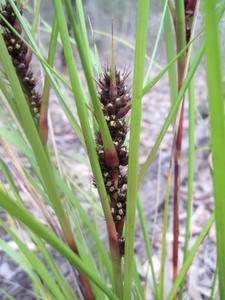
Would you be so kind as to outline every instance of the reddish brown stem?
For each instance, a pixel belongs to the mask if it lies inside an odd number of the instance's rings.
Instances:
[[[180,175],[181,159],[182,137],[183,125],[184,103],[184,99],[183,99],[181,107],[179,119],[178,130],[176,138],[175,163],[174,170],[175,173],[174,178],[174,233],[173,256],[173,280],[175,280],[177,275],[178,265],[178,247],[179,225],[179,195]],[[190,17],[193,16],[196,5],[197,0],[186,0],[185,3],[185,12],[186,38],[188,42],[190,36],[191,26]],[[178,91],[179,91],[183,82],[184,77],[185,67],[187,63],[187,56],[182,60],[178,60]],[[179,46],[178,42],[179,40],[179,36],[177,36],[177,45]],[[181,32],[177,31],[177,35]],[[176,299],[176,295],[175,297],[174,299]]]
[[[84,274],[79,271],[78,271],[81,282],[87,296],[87,299],[90,300],[95,300],[95,298],[92,291],[91,286],[87,278]],[[74,253],[80,257],[79,252],[77,248],[76,244],[73,238],[69,240],[71,241],[67,241],[67,243],[70,248]]]
[[[106,217],[107,219],[107,228],[109,239],[110,248],[112,260],[113,263],[112,264],[114,269],[114,273],[118,276],[117,279],[114,278],[115,289],[121,293],[120,295],[116,295],[120,298],[118,299],[122,299],[122,278],[121,273],[122,275],[121,268],[121,261],[120,250],[118,240],[118,238],[114,222],[112,216],[112,215]]]
[[[180,180],[181,158],[182,141],[183,131],[183,126],[184,104],[184,99],[183,99],[181,108],[180,113],[180,117],[178,126],[178,130],[176,140],[175,160],[174,173],[175,171],[174,178],[174,214],[173,233],[174,237],[173,248],[173,282],[175,281],[177,276],[178,270],[178,249],[179,227],[179,196]],[[196,9],[196,4],[197,0],[188,0],[185,11],[186,27],[186,37],[188,42],[190,37],[191,27],[190,18],[194,13],[195,7]],[[179,66],[179,61],[178,63],[178,90],[180,90],[184,77],[184,66],[182,65]],[[177,293],[174,297],[174,300],[178,299],[177,298]],[[187,64],[187,59],[185,59],[185,64]]]
[[[113,250],[114,258],[116,261],[116,265],[119,266],[120,269],[121,266],[120,253],[118,241],[117,234],[115,229],[115,225],[114,224],[108,228],[109,235],[110,239],[108,240],[110,240],[110,244]]]
[[[178,271],[178,249],[179,227],[179,192],[180,178],[181,156],[182,141],[183,125],[184,103],[184,99],[182,102],[178,131],[176,140],[175,161],[175,165],[174,186],[174,214],[173,233],[174,237],[173,246],[173,282],[176,279]],[[173,298],[176,299],[176,296]]]
[[[190,10],[194,11],[196,6],[197,0],[189,0],[187,6],[187,10]]]
[[[41,113],[40,115],[39,132],[42,143],[45,146],[47,144],[48,136],[48,118],[47,114],[45,114]],[[41,111],[42,113],[42,109],[41,107]]]

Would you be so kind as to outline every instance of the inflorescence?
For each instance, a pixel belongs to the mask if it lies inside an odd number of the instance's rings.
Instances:
[[[122,237],[122,232],[126,214],[127,175],[128,151],[124,143],[126,138],[127,130],[127,126],[125,116],[128,112],[130,107],[130,101],[131,99],[125,83],[127,78],[127,74],[118,72],[120,71],[115,70],[115,83],[112,83],[112,77],[110,70],[106,70],[102,79],[99,80],[98,85],[100,89],[99,92],[99,96],[105,118],[119,159],[119,166],[116,168],[109,167],[106,162],[102,139],[100,133],[97,134],[96,140],[98,157],[105,184],[106,190],[110,197],[110,203],[112,215],[116,226],[121,255],[124,255],[124,245],[125,241]]]
[[[34,78],[33,73],[30,69],[30,64],[32,56],[31,52],[27,47],[15,33],[10,30],[2,18],[0,24],[3,29],[3,37],[9,53],[12,59],[12,61],[21,84],[22,88],[27,100],[31,113],[36,124],[38,127],[40,115],[41,101],[41,97],[36,90],[36,82]],[[22,28],[8,0],[6,3],[0,10],[2,15],[13,28],[21,35],[22,31]],[[23,10],[20,8],[20,12],[22,15]]]

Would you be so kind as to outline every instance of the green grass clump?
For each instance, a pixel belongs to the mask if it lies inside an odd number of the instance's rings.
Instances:
[[[10,247],[4,239],[0,237],[0,249],[7,253],[31,278],[36,299],[98,299],[144,300],[152,297],[159,300],[168,299],[184,299],[185,283],[189,270],[198,251],[214,222],[216,226],[217,265],[212,285],[211,300],[216,292],[218,276],[220,298],[225,300],[225,233],[225,190],[223,181],[225,177],[225,148],[223,62],[220,47],[219,23],[225,9],[225,1],[203,1],[204,28],[198,29],[199,1],[162,1],[162,13],[155,42],[147,38],[151,28],[149,24],[152,14],[150,0],[138,0],[135,46],[118,36],[94,29],[92,33],[112,38],[112,66],[102,74],[95,74],[95,70],[102,71],[102,62],[95,43],[89,45],[91,37],[87,30],[86,17],[81,0],[51,1],[51,7],[54,12],[52,23],[42,17],[43,0],[36,1],[36,8],[26,1],[0,0],[0,92],[0,144],[13,167],[9,169],[4,157],[0,159],[0,168],[3,176],[0,182],[0,206],[6,213],[6,218],[0,220],[0,225],[18,247],[18,251]],[[194,190],[194,169],[195,149],[194,144],[195,122],[195,74],[205,53],[207,62],[206,71],[208,82],[210,130],[212,161],[212,178],[214,190],[215,208],[192,247],[189,246],[192,211],[192,197]],[[165,196],[160,265],[160,271],[155,269],[151,241],[139,191],[171,124],[173,131],[171,155],[167,184],[164,188]],[[140,168],[139,160],[141,133],[142,100],[167,72],[169,80],[170,109],[152,148]],[[189,105],[189,119],[188,190],[183,265],[178,265],[179,199],[183,121],[186,100]],[[70,157],[60,151],[53,132],[49,104],[54,93],[86,155],[82,157],[74,152]],[[170,204],[174,207],[173,244],[173,257],[171,265],[173,272],[172,286],[166,297],[164,293],[166,267],[168,221],[170,194],[170,183],[174,176],[174,201]],[[118,70],[114,43],[134,50],[132,92],[127,90],[127,73]],[[138,214],[152,280],[142,275],[140,263],[142,258],[134,255],[135,225]],[[72,268],[74,286],[70,285],[51,255],[52,248],[64,257]],[[160,68],[155,77],[151,79],[151,72],[163,34],[165,44],[167,64]],[[36,57],[41,66],[44,77],[43,91],[34,76],[35,66],[31,64],[31,57]],[[65,72],[56,68],[57,49],[62,46],[69,80],[64,79]],[[104,220],[108,241],[101,238],[100,220]],[[29,236],[33,249],[23,241],[21,229]],[[92,180],[79,171],[78,164],[92,174]],[[49,39],[48,49],[39,39],[44,33]],[[149,43],[153,44],[152,53],[149,58],[146,50]],[[0,289],[0,295],[13,299],[6,291]],[[92,209],[88,212],[82,207],[86,201]],[[26,11],[33,15],[33,22],[28,21]],[[24,194],[29,194],[29,211]],[[21,193],[20,187],[21,183],[26,193]],[[37,212],[38,218],[33,216],[34,208]],[[203,32],[205,37],[200,41],[199,37]],[[79,62],[83,71],[77,71]],[[130,118],[126,116],[130,110]],[[71,29],[69,34],[68,23]]]

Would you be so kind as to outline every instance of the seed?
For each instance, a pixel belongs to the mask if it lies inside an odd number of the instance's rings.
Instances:
[[[119,209],[118,213],[120,213],[118,214],[122,216],[123,214],[123,209]]]
[[[38,113],[38,110],[35,106],[33,109],[34,114]]]
[[[126,200],[126,193],[120,193],[119,195],[119,199],[121,202],[125,202]]]
[[[114,144],[116,148],[120,145],[119,144],[116,140],[114,143]]]
[[[18,67],[20,70],[27,68],[26,67],[24,63],[20,63]]]
[[[103,160],[104,158],[104,151],[103,150],[99,150],[98,155],[100,160]]]
[[[124,96],[124,99],[127,103],[130,99],[130,96],[127,92]]]
[[[115,190],[114,186],[111,186],[109,189],[110,192],[114,192]]]
[[[123,99],[125,98],[119,97],[117,99],[116,97],[115,104],[117,108],[119,108],[125,105],[126,103],[127,102]]]
[[[107,115],[106,114],[105,119],[106,121],[110,121],[110,117]]]
[[[122,107],[118,110],[117,115],[118,118],[122,118],[129,112],[130,108],[130,104],[128,104]]]
[[[111,121],[110,124],[111,127],[116,127],[116,122],[115,121]]]
[[[124,132],[123,131],[119,131],[118,133],[118,137],[119,136],[123,137],[124,136]]]
[[[108,177],[109,175],[108,171],[107,173],[106,171],[103,175],[104,177]]]
[[[13,47],[11,46],[9,46],[8,49],[9,52],[12,52],[13,51]]]
[[[102,160],[104,159],[104,151],[103,150],[99,150],[98,153],[99,159]]]
[[[21,47],[21,45],[17,43],[15,46],[18,51]]]
[[[116,220],[119,221],[121,220],[121,216],[120,215],[116,215]]]
[[[15,39],[11,38],[13,39],[10,39],[10,43],[13,44],[15,43]]]
[[[112,103],[109,103],[109,105],[108,103],[106,107],[107,111],[112,112],[114,111],[114,107]]]
[[[121,142],[123,142],[121,138],[118,137],[117,140],[117,142],[119,145],[123,143]]]
[[[121,192],[122,194],[127,192],[127,184],[124,184],[121,189]]]
[[[121,208],[122,207],[122,203],[120,202],[118,202],[117,205],[118,208]]]
[[[120,161],[121,165],[126,166],[128,163],[128,153],[125,153],[127,154],[123,157],[121,157]]]
[[[124,122],[122,120],[118,120],[119,125],[122,127],[124,126]]]
[[[115,210],[112,206],[111,211],[111,213],[114,214],[115,212]]]
[[[112,182],[110,181],[109,180],[106,184],[107,188],[108,187],[112,186]]]
[[[120,156],[122,157],[126,156],[126,154],[127,152],[125,147],[122,147],[120,150]]]

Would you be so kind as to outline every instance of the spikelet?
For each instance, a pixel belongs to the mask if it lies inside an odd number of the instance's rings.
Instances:
[[[116,150],[119,158],[119,164],[118,168],[112,168],[108,166],[105,161],[105,157],[102,139],[100,133],[97,134],[96,139],[96,145],[99,161],[105,184],[106,190],[110,197],[110,202],[111,210],[114,222],[115,222],[121,254],[122,256],[124,253],[124,240],[122,237],[122,231],[126,214],[127,179],[126,168],[128,161],[128,153],[127,148],[124,144],[127,132],[127,127],[125,117],[130,108],[130,101],[131,99],[125,83],[128,75],[124,73],[122,74],[117,70],[115,70],[115,82],[113,85],[110,70],[106,70],[103,76],[103,78],[98,81],[99,91],[99,96],[103,112]]]
[[[3,20],[1,20],[0,24],[3,28],[3,37],[9,53],[12,59],[12,61],[21,84],[21,86],[25,95],[32,115],[36,125],[39,125],[40,112],[41,104],[41,97],[36,91],[36,82],[34,78],[33,74],[29,67],[32,56],[26,45],[7,27]],[[6,4],[0,9],[2,14],[14,29],[20,34],[22,33],[22,29],[21,25],[16,17],[14,12],[8,1],[6,1]],[[22,8],[20,11],[22,15]]]

